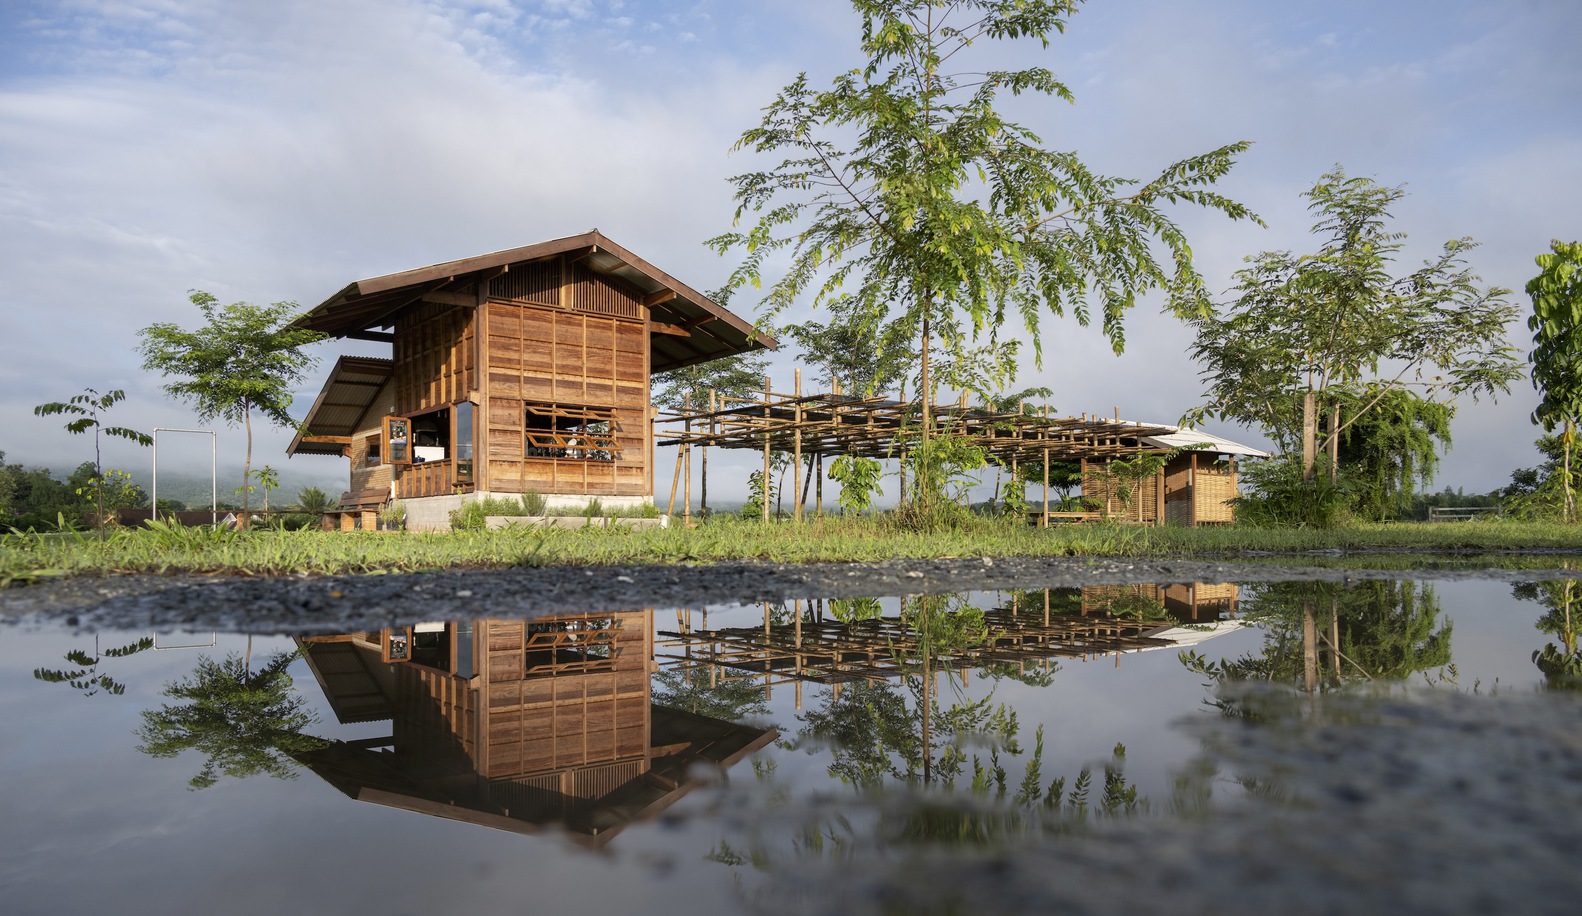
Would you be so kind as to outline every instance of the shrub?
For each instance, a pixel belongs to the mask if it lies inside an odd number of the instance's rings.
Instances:
[[[1238,523],[1264,527],[1335,528],[1350,522],[1349,506],[1353,503],[1350,483],[1342,473],[1337,483],[1330,480],[1327,460],[1320,460],[1314,480],[1303,481],[1300,463],[1294,459],[1283,458],[1248,463],[1242,468],[1240,481],[1247,492],[1232,501]]]

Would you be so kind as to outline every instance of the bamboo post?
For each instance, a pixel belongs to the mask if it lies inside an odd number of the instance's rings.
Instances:
[[[1045,422],[1041,429],[1042,436],[1046,444],[1042,451],[1043,463],[1043,497],[1042,516],[1039,527],[1048,527],[1050,521],[1049,517],[1050,461],[1050,451],[1047,445],[1048,439],[1048,405],[1044,405],[1042,412],[1043,418]]]
[[[1305,691],[1310,694],[1316,693],[1318,668],[1317,659],[1317,638],[1316,623],[1311,602],[1303,602],[1303,619],[1302,640],[1304,680]]]
[[[680,480],[680,476],[682,468],[682,450],[687,446],[683,445],[679,447],[676,455],[673,479],[666,511],[666,516],[673,516],[675,503]]]
[[[692,481],[690,432],[691,426],[691,395],[689,391],[684,397],[683,406],[684,418],[684,434],[688,440],[683,453],[685,479],[684,484],[684,498],[683,527],[691,527],[691,485]]]
[[[766,375],[764,393],[764,415],[765,429],[763,443],[762,515],[762,521],[767,524],[770,518],[770,478],[771,470],[770,439],[768,428],[770,413],[771,391],[771,379]],[[767,615],[766,617],[766,632],[767,630]]]
[[[802,390],[802,378],[801,367],[794,369],[794,395],[795,399],[793,441],[793,465],[797,471],[792,475],[794,516],[797,521],[802,521],[803,517],[802,494],[803,490],[801,477],[802,471],[802,406],[801,402]]]

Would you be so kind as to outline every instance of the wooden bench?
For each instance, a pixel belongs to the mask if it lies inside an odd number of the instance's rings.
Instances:
[[[1032,523],[1041,527],[1047,527],[1052,524],[1078,524],[1101,519],[1103,513],[1092,511],[1051,511],[1047,512],[1035,512],[1029,513],[1029,518]]]

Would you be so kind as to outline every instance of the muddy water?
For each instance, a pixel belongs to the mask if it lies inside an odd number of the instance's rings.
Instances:
[[[8,629],[0,646],[4,740],[0,872],[9,911],[444,912],[1025,912],[1038,910],[1321,911],[1380,905],[1415,912],[1566,909],[1580,879],[1556,857],[1582,840],[1582,712],[1564,683],[1582,616],[1582,589],[1575,582],[1381,581],[1109,586],[566,613],[524,620],[506,607],[456,620],[391,619],[386,626],[332,634],[249,636],[210,631],[81,631],[39,622]]]

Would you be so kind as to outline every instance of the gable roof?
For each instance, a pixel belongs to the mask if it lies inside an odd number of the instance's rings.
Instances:
[[[651,371],[660,372],[754,349],[778,349],[777,340],[754,332],[754,325],[594,230],[581,234],[352,282],[293,322],[293,326],[341,337],[388,339],[376,329],[393,327],[397,315],[423,298],[470,287],[505,267],[575,252],[593,272],[618,278],[641,292],[654,320],[670,326],[673,333],[651,333]]]

